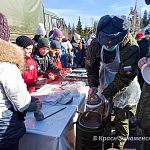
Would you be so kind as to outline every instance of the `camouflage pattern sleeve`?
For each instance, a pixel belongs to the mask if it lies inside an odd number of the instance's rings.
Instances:
[[[98,42],[93,40],[91,43],[90,47],[88,49],[86,56],[85,65],[87,70],[88,80],[89,87],[98,87],[99,83],[99,76],[100,60],[100,51],[101,47],[99,43]]]
[[[150,125],[150,85],[145,82],[143,86],[141,96],[137,107],[136,116],[138,124],[142,129],[148,130]]]

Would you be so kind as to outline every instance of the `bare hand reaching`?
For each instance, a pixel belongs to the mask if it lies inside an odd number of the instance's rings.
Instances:
[[[149,60],[145,57],[141,58],[138,62],[138,67],[141,69],[144,64],[147,64],[147,60]]]

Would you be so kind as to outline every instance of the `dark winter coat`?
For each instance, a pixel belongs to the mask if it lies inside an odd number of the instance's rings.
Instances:
[[[80,67],[84,68],[85,66],[85,60],[86,52],[83,46],[82,50],[81,48],[80,50],[79,46],[75,43],[72,44],[73,48],[72,50],[74,54],[73,66],[75,67],[79,67],[82,68]]]
[[[137,107],[137,111],[136,115],[138,124],[141,128],[145,130],[145,133],[146,131],[149,136],[150,134],[150,128],[149,130],[150,122],[150,85],[148,83],[144,82],[142,89],[142,91],[140,99]],[[150,52],[147,57],[150,58]]]
[[[148,40],[146,38],[142,38],[139,42],[138,40],[138,44],[140,49],[140,58],[145,57],[149,54],[149,44],[150,44]],[[141,72],[139,72],[138,79],[138,81],[140,85],[141,89],[142,89],[144,81],[143,77],[142,76]]]
[[[34,54],[34,55],[33,57],[36,63],[38,71],[38,76],[44,75],[43,76],[43,78],[48,78],[48,74],[49,72],[53,72],[55,74],[59,74],[60,69],[56,67],[53,63],[53,61],[49,54],[48,53],[44,56],[42,57],[38,51]]]
[[[149,49],[149,43],[147,39],[143,38],[139,41],[138,40],[138,44],[140,49],[140,58],[145,57],[148,55]]]
[[[150,125],[150,85],[145,82],[144,83],[142,90],[141,95],[137,108],[136,116],[138,124],[141,128],[148,132],[149,132],[149,136],[150,134],[150,127],[149,129]]]

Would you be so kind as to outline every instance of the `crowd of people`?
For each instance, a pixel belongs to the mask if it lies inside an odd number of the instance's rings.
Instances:
[[[0,85],[1,89],[0,100],[0,127],[1,125],[0,134],[0,150],[18,150],[19,139],[24,135],[25,131],[24,119],[26,112],[30,110],[35,111],[40,109],[42,105],[40,100],[30,96],[31,93],[36,91],[40,86],[57,79],[63,80],[65,75],[63,69],[64,68],[71,68],[85,67],[85,60],[86,52],[87,48],[80,35],[76,33],[73,36],[70,40],[65,37],[60,29],[56,28],[49,33],[49,37],[46,36],[46,31],[43,23],[39,23],[33,39],[25,35],[22,35],[16,38],[15,42],[11,43],[9,40],[10,36],[9,27],[6,16],[0,12],[0,77]],[[35,105],[33,108],[33,104]]]
[[[136,115],[138,126],[143,129],[144,136],[149,136],[150,114],[150,104],[149,100],[150,90],[149,84],[144,81],[140,72],[140,68],[145,64],[150,65],[149,50],[150,52],[150,27],[145,31],[145,35],[141,32],[138,33],[135,38],[130,33],[123,19],[115,16],[106,15],[100,18],[97,27],[96,35],[92,34],[87,41],[87,42],[76,32],[70,40],[65,37],[60,29],[56,28],[49,33],[49,37],[46,36],[46,31],[43,24],[40,22],[33,39],[27,36],[23,35],[16,38],[15,44],[12,44],[9,40],[9,28],[6,17],[0,12],[0,92],[0,150],[17,150],[19,141],[25,132],[24,119],[25,114],[30,107],[31,102],[34,102],[35,107],[34,111],[41,108],[41,101],[30,96],[31,93],[35,91],[38,85],[43,85],[57,79],[63,80],[65,75],[63,69],[64,68],[86,68],[87,72],[89,88],[88,96],[91,96],[96,93],[99,93],[100,99],[107,101],[112,104],[114,108],[116,136],[119,138],[115,142],[115,147],[119,149],[123,149],[129,135],[129,120],[131,117]],[[144,150],[148,150],[150,146],[149,142],[144,142]],[[110,148],[108,142],[106,148]],[[106,135],[111,135],[111,132]]]

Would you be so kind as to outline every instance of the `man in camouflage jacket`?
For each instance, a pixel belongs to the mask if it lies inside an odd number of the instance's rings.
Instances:
[[[123,20],[119,20],[119,18],[106,15],[102,18],[100,20],[97,29],[97,38],[92,41],[87,53],[86,58],[86,66],[88,77],[88,81],[90,89],[89,90],[89,94],[93,93],[95,88],[98,88],[99,84],[99,75],[101,58],[100,56],[102,45],[107,45],[111,40],[111,46],[113,46],[117,44],[119,45],[120,61],[118,72],[117,72],[113,81],[105,88],[101,94],[108,100],[112,100],[113,101],[116,96],[120,94],[123,90],[127,88],[135,78],[136,77],[138,72],[137,70],[138,66],[137,66],[139,58],[139,48],[137,43],[135,40],[128,31],[123,28],[122,23],[118,24],[118,27],[114,26],[116,20],[118,22]],[[134,115],[135,111],[137,103],[136,103],[131,106],[129,104],[130,102],[129,101],[133,101],[132,95],[131,97],[129,97],[128,101],[129,103],[124,108],[116,108],[114,109],[115,117],[115,128],[117,136],[123,137],[118,139],[116,142],[116,148],[123,149],[123,147],[129,134],[129,118],[133,113]],[[111,62],[115,59],[116,51],[104,51],[103,56],[103,60],[106,64]],[[102,36],[98,34],[104,29],[102,28],[106,28],[106,31],[102,31],[106,33],[108,33],[110,29],[110,35],[114,30],[114,35],[111,39],[111,37],[105,38],[108,36]],[[126,66],[130,66],[132,68],[129,72],[124,70]],[[123,33],[123,37],[116,37],[117,34],[118,36],[121,32]],[[105,24],[106,21],[107,23],[104,27],[100,27]],[[118,42],[114,41],[118,38]],[[109,21],[105,20],[109,19]],[[103,38],[104,40],[101,39]]]

